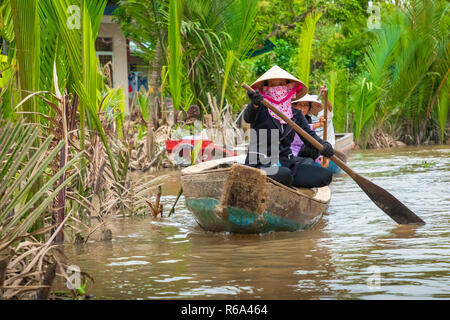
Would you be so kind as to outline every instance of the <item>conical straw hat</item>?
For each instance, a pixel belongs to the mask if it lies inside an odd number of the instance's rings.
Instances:
[[[312,102],[311,108],[309,112],[309,113],[314,115],[317,116],[319,112],[323,109],[324,106],[322,102],[319,100],[317,95],[313,95],[307,94],[301,98],[294,101],[292,101],[292,105],[295,106],[295,104],[301,104],[305,103]]]
[[[298,79],[286,71],[281,68],[277,66],[274,66],[266,72],[254,82],[251,86],[252,88],[256,89],[260,89],[263,85],[264,81],[272,79],[284,79],[296,82],[297,84],[301,84],[302,85],[301,92],[296,95],[298,99],[298,97],[302,97],[307,93],[308,89],[306,85]]]

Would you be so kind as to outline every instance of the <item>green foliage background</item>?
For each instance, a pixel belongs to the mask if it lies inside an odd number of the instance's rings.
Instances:
[[[255,77],[260,75],[275,64],[298,76],[302,74],[297,59],[306,52],[299,52],[299,40],[305,29],[305,19],[310,14],[322,14],[316,25],[312,47],[309,78],[309,93],[318,94],[320,86],[325,83],[334,95],[330,97],[334,105],[334,125],[338,132],[353,131],[357,141],[362,147],[366,146],[371,134],[376,130],[380,129],[409,144],[442,143],[448,136],[448,107],[449,33],[450,7],[448,1],[430,0],[388,1],[373,1],[379,7],[381,27],[377,29],[368,29],[369,10],[368,1],[346,0],[325,1],[319,0],[296,0],[292,1],[262,0],[260,5],[255,27],[258,31],[258,43],[268,39],[275,45],[274,50],[253,59],[251,67]],[[385,42],[391,43],[392,47],[384,47]],[[395,39],[395,31],[399,37]]]

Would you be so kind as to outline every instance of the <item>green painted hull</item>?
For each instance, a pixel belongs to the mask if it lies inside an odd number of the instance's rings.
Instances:
[[[278,183],[267,177],[263,171],[234,162],[234,158],[225,158],[201,163],[182,170],[181,182],[187,206],[193,214],[199,225],[206,230],[216,232],[249,233],[264,233],[272,231],[294,231],[306,229],[318,222],[328,206],[331,196],[331,190],[327,187],[315,189],[292,189]]]
[[[241,208],[227,207],[228,216],[227,220],[215,214],[215,209],[219,204],[218,200],[211,198],[192,198],[186,197],[186,205],[193,213],[199,225],[206,230],[219,232],[248,233],[265,233],[271,231],[296,231],[306,229],[311,227],[320,219],[321,215],[316,216],[309,224],[302,224],[292,220],[278,216],[269,212],[264,212],[261,214],[250,212]]]

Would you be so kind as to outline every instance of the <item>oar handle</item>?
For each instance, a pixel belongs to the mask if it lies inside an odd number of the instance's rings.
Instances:
[[[326,90],[324,90],[324,105],[325,103],[324,112],[324,120],[325,120],[323,124],[323,140],[327,140],[328,126],[328,109],[327,105],[328,97],[328,91]],[[322,166],[324,167],[328,167],[329,165],[328,159],[327,161],[325,157],[323,157]]]
[[[325,91],[324,96],[324,121],[325,119],[323,130],[323,140],[327,140],[327,132],[328,108],[327,104],[328,100],[328,93],[329,92]]]
[[[264,98],[261,103],[265,106],[272,111],[282,119],[292,128],[318,150],[321,151],[323,148],[322,144],[320,143],[285,115],[275,107],[271,103]],[[342,161],[337,157],[334,154],[330,159],[334,162],[343,170],[352,177],[354,177],[358,175],[351,169]],[[251,87],[244,83],[243,82],[242,87],[251,93],[255,91]]]

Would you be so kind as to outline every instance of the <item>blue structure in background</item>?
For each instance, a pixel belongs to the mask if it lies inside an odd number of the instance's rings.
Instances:
[[[129,86],[131,87],[130,95],[133,96],[135,92],[139,91],[139,90],[143,85],[146,91],[150,90],[149,89],[148,82],[148,77],[146,76],[141,76],[140,73],[142,72],[135,71],[131,71],[128,77]]]
[[[107,5],[105,6],[104,15],[106,15],[111,16],[115,9],[117,9],[117,6],[111,5]]]
[[[270,51],[272,51],[275,46],[269,39],[266,39],[264,43],[262,48],[254,51],[248,52],[247,57],[252,58]]]

